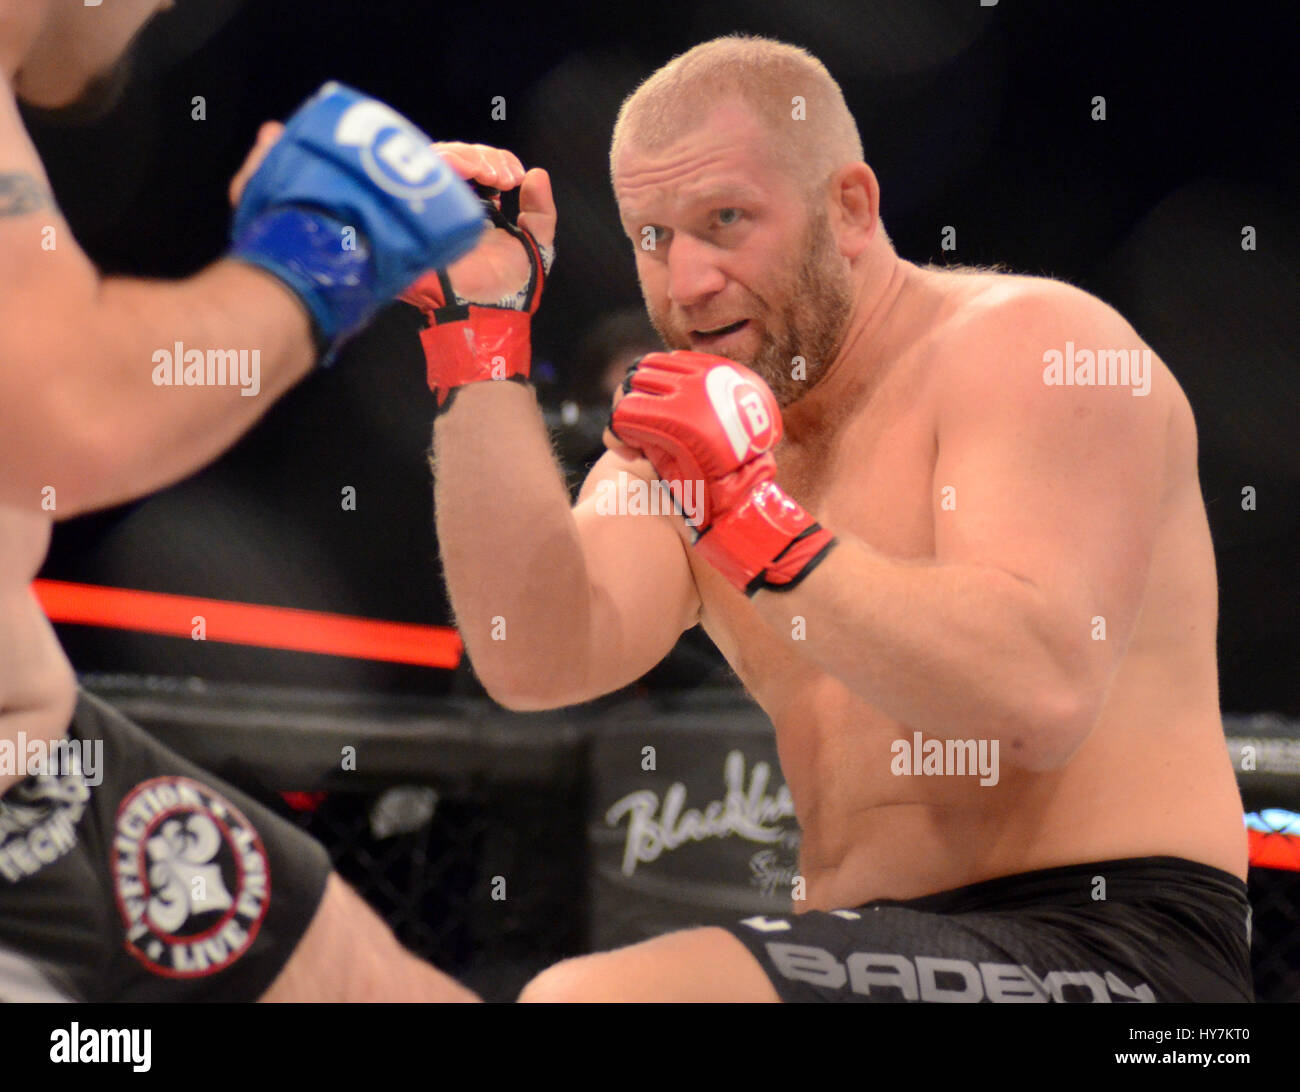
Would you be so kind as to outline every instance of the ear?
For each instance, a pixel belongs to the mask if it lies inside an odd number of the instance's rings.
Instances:
[[[864,163],[858,162],[843,166],[832,175],[828,190],[832,231],[836,238],[840,252],[852,262],[863,253],[877,231],[879,206],[879,185],[871,168]]]

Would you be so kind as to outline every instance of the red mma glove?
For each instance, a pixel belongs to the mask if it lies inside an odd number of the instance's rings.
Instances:
[[[493,304],[471,303],[455,293],[445,269],[426,273],[398,298],[422,310],[428,326],[419,333],[426,360],[428,384],[437,396],[438,412],[446,411],[455,392],[465,384],[489,380],[528,381],[531,363],[530,319],[539,306],[543,285],[553,260],[553,248],[541,248],[531,233],[506,219],[496,193],[476,184],[474,188],[489,195],[482,199],[493,225],[516,237],[526,250],[531,268],[528,284],[521,290]]]
[[[696,352],[649,353],[635,363],[623,385],[624,394],[614,410],[610,429],[621,442],[643,451],[681,508],[685,482],[700,482],[698,511],[691,513],[697,550],[738,589],[751,596],[761,589],[786,590],[795,587],[828,553],[837,540],[775,484],[775,460],[771,452],[783,433],[779,408],[769,388],[755,373],[729,359]]]

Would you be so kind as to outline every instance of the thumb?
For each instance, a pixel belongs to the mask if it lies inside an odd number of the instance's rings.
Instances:
[[[545,169],[533,168],[526,173],[520,189],[520,213],[517,224],[530,232],[540,246],[549,247],[554,245],[557,217],[549,176]]]
[[[613,432],[611,427],[606,427],[602,435],[602,442],[607,449],[630,463],[635,463],[643,461],[649,464],[645,454],[642,450],[626,443],[617,437]],[[651,466],[651,472],[649,476],[653,476],[653,469]]]
[[[257,170],[268,153],[284,132],[285,126],[280,122],[269,121],[263,123],[258,132],[256,140],[245,161],[231,181],[228,190],[228,195],[232,206],[238,205],[244,188],[248,181]]]
[[[605,447],[631,463],[645,458],[644,451],[628,443],[614,432],[614,420],[615,412],[625,393],[620,385],[612,397],[611,417],[602,435],[602,441]]]

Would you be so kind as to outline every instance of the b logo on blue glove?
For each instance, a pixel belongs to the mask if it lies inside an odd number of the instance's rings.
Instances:
[[[348,334],[427,270],[444,268],[472,249],[486,226],[483,207],[472,191],[433,151],[430,138],[391,108],[337,82],[327,83],[293,115],[280,138],[244,188],[233,223],[231,257],[257,265],[281,279],[304,302],[324,346]]]
[[[358,148],[362,166],[373,181],[388,193],[414,204],[419,204],[440,194],[456,177],[439,156],[431,150],[429,139],[396,111],[376,100],[365,100],[348,107],[338,122],[335,137],[339,144]]]

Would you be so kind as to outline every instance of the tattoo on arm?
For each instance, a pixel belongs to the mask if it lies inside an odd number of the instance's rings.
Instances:
[[[44,184],[28,172],[0,172],[0,218],[20,216],[53,205],[52,196]]]

